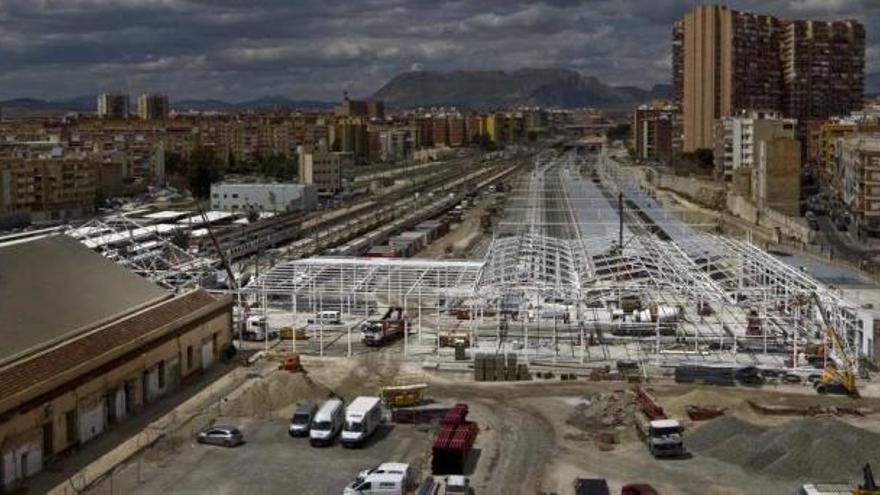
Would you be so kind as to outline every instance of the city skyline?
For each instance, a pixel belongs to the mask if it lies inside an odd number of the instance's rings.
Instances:
[[[417,1],[369,0],[325,7],[319,2],[276,2],[269,0],[239,8],[234,2],[162,1],[145,0],[125,3],[97,0],[71,2],[0,2],[3,63],[0,98],[30,97],[52,99],[117,90],[133,94],[145,91],[168,93],[172,99],[213,98],[235,101],[261,95],[279,94],[301,99],[337,100],[344,90],[355,96],[369,95],[398,73],[415,69],[446,71],[476,69],[514,70],[525,67],[566,67],[611,84],[647,87],[671,83],[671,31],[673,22],[698,2],[677,0],[646,1],[641,0],[576,2],[562,0],[538,3],[494,1],[437,3]],[[823,2],[815,0],[727,1],[729,7],[787,18],[820,19],[854,18],[864,23],[866,32],[866,74],[880,72],[880,5],[862,0]]]

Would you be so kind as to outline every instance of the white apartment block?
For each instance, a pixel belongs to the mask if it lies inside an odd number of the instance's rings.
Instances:
[[[796,120],[792,119],[783,119],[777,113],[767,112],[748,111],[736,116],[726,117],[717,120],[715,126],[715,171],[727,181],[732,179],[734,171],[742,167],[756,167],[761,159],[760,155],[761,151],[760,142],[771,140],[778,137],[795,138]]]

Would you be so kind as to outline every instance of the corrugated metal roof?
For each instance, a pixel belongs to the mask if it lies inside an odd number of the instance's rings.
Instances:
[[[172,294],[87,248],[72,238],[60,234],[0,245],[0,354],[0,365],[107,322],[169,297]]]

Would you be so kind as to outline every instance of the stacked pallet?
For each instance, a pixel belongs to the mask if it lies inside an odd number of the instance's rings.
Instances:
[[[440,430],[436,433],[432,450],[432,470],[434,475],[463,474],[467,460],[470,454],[479,429],[476,423],[466,420],[468,412],[468,406],[464,403],[459,403],[450,409],[441,421]]]
[[[513,353],[506,354],[496,354],[480,353],[475,356],[474,367],[474,377],[475,381],[522,381],[531,379],[527,364],[517,364],[517,355]]]

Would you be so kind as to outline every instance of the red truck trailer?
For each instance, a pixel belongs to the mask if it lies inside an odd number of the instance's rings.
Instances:
[[[363,343],[368,346],[378,346],[401,337],[405,331],[409,331],[410,323],[408,319],[403,315],[403,309],[400,307],[390,307],[380,320],[372,320],[365,323],[363,329]]]

